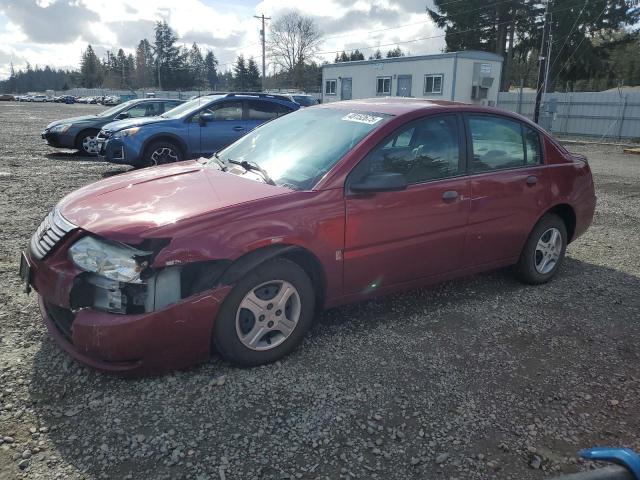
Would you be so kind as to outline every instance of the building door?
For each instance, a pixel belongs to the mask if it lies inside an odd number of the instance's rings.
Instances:
[[[397,96],[404,97],[409,97],[413,95],[411,95],[412,85],[412,75],[399,75],[397,83]]]
[[[352,97],[352,79],[350,78],[342,78],[341,83],[341,100],[350,100]]]

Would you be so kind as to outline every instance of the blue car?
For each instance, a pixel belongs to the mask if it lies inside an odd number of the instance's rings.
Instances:
[[[140,167],[164,164],[204,156],[209,156],[230,144],[255,127],[267,121],[299,109],[299,105],[283,96],[253,93],[223,93],[209,95],[197,98],[183,104],[155,118],[133,119],[113,122],[104,126],[97,136],[100,154],[109,162]]]

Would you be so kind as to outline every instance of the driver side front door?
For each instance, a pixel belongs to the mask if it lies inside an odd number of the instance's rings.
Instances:
[[[243,135],[246,131],[243,118],[243,100],[225,100],[213,104],[203,109],[192,117],[189,124],[189,144],[191,152],[195,156],[209,156],[225,147]],[[202,122],[200,116],[204,113],[210,113],[213,117],[212,121]]]

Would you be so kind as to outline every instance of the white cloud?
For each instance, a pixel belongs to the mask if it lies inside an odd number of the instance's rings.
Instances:
[[[331,60],[336,56],[332,52],[347,49],[360,48],[367,57],[379,44],[384,52],[392,47],[383,45],[439,34],[437,27],[427,18],[424,8],[424,0],[335,0],[317,1],[264,0],[254,3],[229,0],[141,0],[134,2],[126,0],[0,0],[0,78],[7,76],[11,59],[19,67],[27,61],[33,64],[70,68],[77,67],[82,50],[90,43],[100,52],[122,48],[131,53],[139,40],[146,37],[153,43],[153,24],[159,20],[166,19],[187,47],[195,40],[203,49],[213,49],[223,68],[229,68],[237,55],[253,56],[258,60],[261,54],[259,33],[260,23],[252,16],[261,13],[274,17],[294,7],[303,13],[314,17],[325,36],[321,49],[319,60]],[[399,45],[415,54],[439,52],[444,44],[443,38]],[[407,24],[411,24],[400,28],[391,28]]]

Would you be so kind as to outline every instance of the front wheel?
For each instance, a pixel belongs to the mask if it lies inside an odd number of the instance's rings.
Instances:
[[[76,142],[76,148],[82,153],[89,155],[97,155],[99,151],[96,137],[98,132],[93,130],[83,132],[77,137]]]
[[[149,166],[162,165],[181,161],[183,159],[181,151],[173,143],[167,142],[156,142],[149,146],[146,150],[144,158],[144,165]]]
[[[523,282],[530,284],[540,284],[548,282],[555,276],[564,259],[567,243],[567,232],[565,222],[555,214],[547,214],[541,218],[532,231],[521,254],[517,267],[518,275]]]
[[[213,347],[226,359],[244,366],[253,366],[269,363],[279,359],[291,351],[299,344],[311,325],[314,313],[315,295],[312,283],[305,271],[295,263],[286,259],[278,258],[264,263],[240,280],[225,300],[214,325],[213,334]]]

